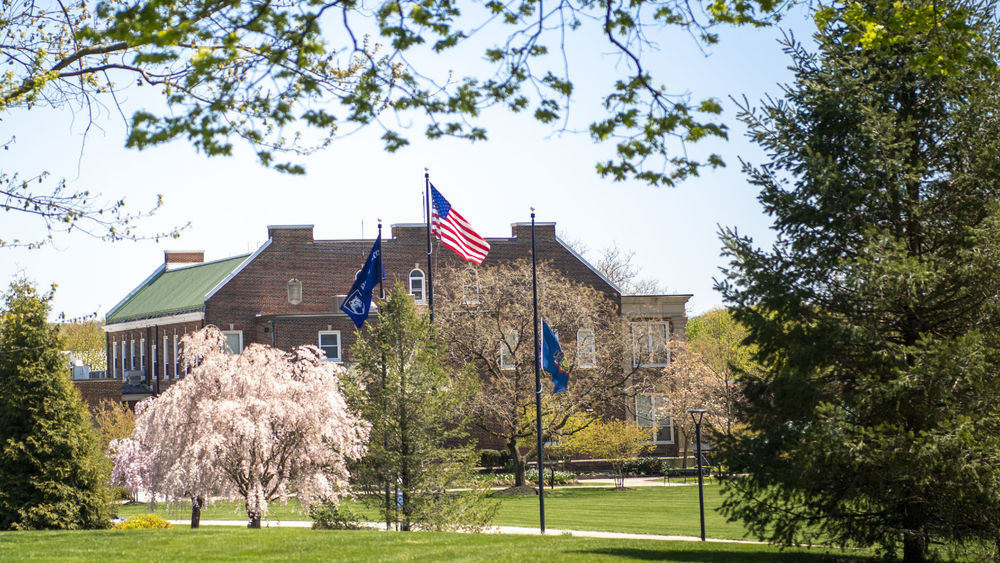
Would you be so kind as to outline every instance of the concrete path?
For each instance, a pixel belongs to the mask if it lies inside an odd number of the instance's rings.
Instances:
[[[594,538],[698,542],[701,537],[691,536],[659,535],[595,531],[553,529],[549,527],[544,534],[548,536],[559,536],[563,535]],[[486,529],[482,533],[522,535],[540,535],[538,527],[493,526]],[[312,521],[262,521],[261,528],[284,527],[311,528]],[[201,526],[219,526],[246,527],[246,521],[230,520],[201,520]],[[707,542],[723,543],[762,544],[766,543],[757,541],[713,538],[706,538]],[[361,522],[360,526],[367,529],[385,530],[385,524],[380,522]],[[190,520],[170,520],[171,524],[180,525],[188,525]]]

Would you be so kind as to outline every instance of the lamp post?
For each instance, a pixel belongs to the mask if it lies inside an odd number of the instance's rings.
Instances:
[[[698,469],[699,502],[700,512],[701,538],[702,542],[706,540],[704,511],[703,484],[702,457],[701,438],[701,427],[702,419],[707,409],[689,409],[688,412],[690,414],[695,425],[696,435],[696,450]]]

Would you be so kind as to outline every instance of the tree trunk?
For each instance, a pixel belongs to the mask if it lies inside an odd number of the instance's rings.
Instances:
[[[190,525],[191,529],[195,529],[199,528],[200,524],[201,510],[204,505],[204,500],[202,496],[191,497],[192,508],[191,519],[191,523]]]
[[[688,452],[689,448],[688,439],[686,433],[680,433],[681,443],[680,453],[682,457],[682,469],[687,469]]]
[[[911,530],[904,531],[903,546],[903,559],[904,563],[923,563],[927,561],[927,551],[928,547],[927,540],[919,531]]]
[[[518,451],[516,438],[508,440],[507,446],[510,453],[514,471],[514,486],[524,486],[526,483],[526,460],[521,457]]]
[[[248,523],[247,528],[254,529],[261,529],[261,515],[258,511],[253,513],[248,513],[249,519]]]

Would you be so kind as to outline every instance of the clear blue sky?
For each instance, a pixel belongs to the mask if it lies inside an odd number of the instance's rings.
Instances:
[[[307,160],[308,174],[297,178],[263,169],[244,152],[228,158],[205,158],[180,141],[141,152],[124,149],[124,120],[115,112],[102,108],[81,147],[87,115],[44,109],[8,114],[0,124],[0,137],[16,136],[16,143],[0,157],[3,170],[30,174],[45,170],[68,179],[71,188],[101,192],[108,198],[124,197],[133,206],[149,205],[161,193],[166,203],[156,216],[141,225],[146,231],[192,222],[177,240],[106,243],[80,235],[58,237],[56,245],[40,250],[0,249],[0,278],[5,284],[21,273],[41,286],[58,284],[53,311],[73,318],[95,312],[102,316],[161,263],[164,249],[203,249],[209,261],[253,250],[265,240],[267,224],[314,224],[317,239],[374,237],[377,218],[388,225],[422,220],[423,168],[429,168],[432,182],[485,237],[510,236],[510,223],[530,220],[530,207],[536,207],[537,220],[556,222],[559,233],[582,242],[595,252],[613,243],[634,251],[643,277],[655,278],[672,293],[693,293],[688,314],[698,314],[723,303],[711,287],[721,264],[718,226],[734,226],[766,245],[770,242],[769,220],[762,214],[754,190],[740,174],[738,158],[761,162],[761,151],[746,142],[728,97],[779,95],[778,83],[789,81],[788,61],[776,42],[780,30],[723,30],[721,43],[704,56],[685,35],[661,41],[658,76],[679,91],[691,91],[696,98],[714,96],[724,100],[731,141],[692,149],[720,151],[730,166],[672,188],[653,188],[638,182],[615,183],[594,173],[594,162],[607,158],[613,148],[594,145],[586,134],[554,134],[527,115],[513,115],[499,111],[485,115],[490,140],[473,144],[455,140],[423,141],[413,129],[413,144],[395,155],[383,152],[375,129],[344,138]],[[593,69],[578,85],[570,122],[581,130],[591,117],[603,84],[614,78],[614,61],[595,50]],[[25,218],[11,213],[0,215],[5,236],[16,232],[24,238],[44,233]],[[809,25],[798,15],[786,23],[808,33]],[[127,112],[134,109],[141,93],[123,101]],[[578,71],[587,62],[571,61],[571,69]]]

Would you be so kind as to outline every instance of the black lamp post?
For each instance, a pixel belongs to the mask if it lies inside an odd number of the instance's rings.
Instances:
[[[699,502],[700,510],[701,538],[702,542],[706,540],[704,511],[703,484],[702,457],[701,436],[701,427],[702,419],[707,409],[689,409],[688,412],[690,414],[695,425],[696,433],[696,450],[698,469]]]

